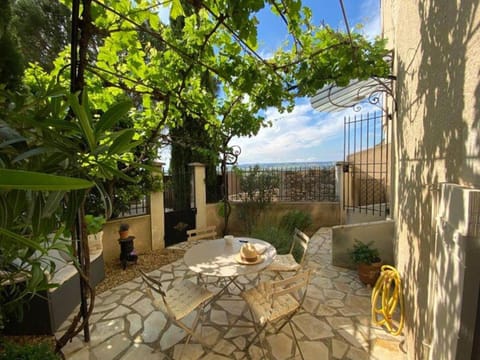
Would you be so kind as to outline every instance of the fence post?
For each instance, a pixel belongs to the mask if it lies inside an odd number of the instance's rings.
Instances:
[[[335,193],[336,197],[339,201],[340,215],[340,224],[345,224],[345,217],[344,200],[345,195],[344,190],[344,166],[348,166],[348,163],[344,162],[337,162],[335,166]]]
[[[150,207],[151,229],[151,246],[152,250],[163,249],[165,246],[165,241],[164,237],[165,233],[164,224],[164,194],[163,190],[156,192],[150,194]],[[159,162],[154,162],[155,170],[156,175],[163,177],[163,163]]]
[[[192,191],[193,195],[192,199],[194,202],[194,206],[196,209],[196,228],[202,228],[207,226],[207,217],[206,198],[205,165],[201,163],[196,162],[188,164],[193,168]]]

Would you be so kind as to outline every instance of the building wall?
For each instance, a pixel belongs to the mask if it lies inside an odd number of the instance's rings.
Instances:
[[[406,304],[406,342],[409,359],[428,359],[429,347],[433,334],[431,310],[428,305],[433,285],[428,283],[432,273],[439,183],[449,182],[472,187],[480,187],[480,135],[480,86],[479,82],[480,64],[480,12],[478,0],[452,0],[444,1],[422,0],[382,0],[383,32],[394,52],[394,73],[397,77],[395,87],[397,110],[393,120],[393,169],[393,216],[396,221],[395,240],[396,244],[397,266],[403,278]]]

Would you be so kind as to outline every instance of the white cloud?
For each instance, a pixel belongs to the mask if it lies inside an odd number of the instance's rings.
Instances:
[[[318,161],[335,161],[343,158],[343,121],[345,114],[350,111],[345,111],[332,114],[323,114],[313,110],[308,99],[300,99],[291,113],[280,114],[276,109],[268,109],[266,113],[266,120],[273,121],[273,127],[264,128],[253,138],[233,138],[231,144],[239,145],[242,149],[242,153],[239,159],[239,163],[293,162]]]
[[[361,31],[368,39],[372,39],[381,34],[381,22],[380,13],[379,0],[366,0],[362,3],[361,12],[359,15],[360,22],[363,24],[363,28]]]

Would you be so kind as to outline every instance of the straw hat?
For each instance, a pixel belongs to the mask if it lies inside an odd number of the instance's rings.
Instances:
[[[257,252],[253,244],[247,243],[240,248],[240,252],[236,257],[236,261],[242,264],[256,264],[260,263],[263,259]]]

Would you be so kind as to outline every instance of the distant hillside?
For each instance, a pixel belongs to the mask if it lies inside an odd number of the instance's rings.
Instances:
[[[329,161],[327,162],[292,162],[270,163],[246,164],[239,164],[236,166],[242,169],[247,169],[253,167],[257,165],[261,168],[266,169],[277,169],[306,168],[330,167],[335,166],[336,161]]]

